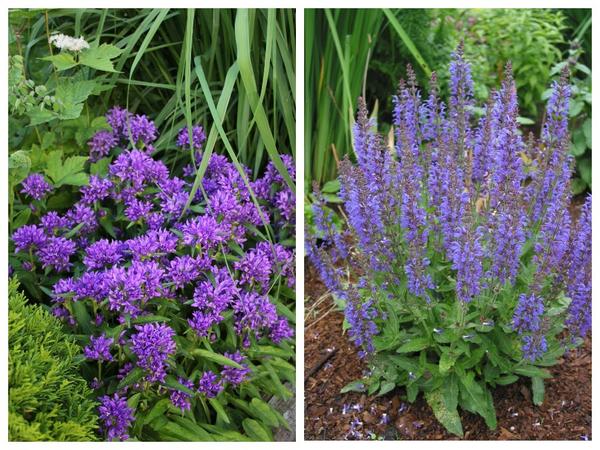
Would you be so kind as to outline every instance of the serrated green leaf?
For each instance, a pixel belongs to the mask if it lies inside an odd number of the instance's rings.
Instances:
[[[435,416],[440,423],[450,432],[461,437],[463,436],[463,431],[461,421],[456,407],[453,409],[449,409],[446,404],[443,396],[440,390],[425,392],[425,397]]]
[[[59,72],[77,66],[78,64],[70,53],[66,52],[62,52],[57,54],[41,58],[41,60],[51,62]]]
[[[122,50],[113,45],[104,43],[98,47],[93,47],[81,53],[79,63],[83,65],[99,70],[107,72],[117,72],[114,68],[113,62],[111,60],[121,54]]]

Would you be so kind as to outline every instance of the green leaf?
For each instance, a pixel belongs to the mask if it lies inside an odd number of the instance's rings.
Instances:
[[[14,186],[18,184],[26,178],[29,173],[31,166],[31,160],[29,156],[29,152],[23,150],[19,150],[10,154],[8,163],[9,169],[9,173],[10,183]]]
[[[538,406],[542,404],[544,399],[545,389],[544,382],[542,378],[536,377],[532,377],[532,381],[533,403]]]
[[[220,354],[215,353],[207,350],[201,349],[196,349],[191,352],[192,355],[207,359],[221,365],[231,366],[239,369],[243,368],[241,365],[230,359]]]
[[[458,402],[459,391],[458,380],[456,374],[452,373],[445,380],[442,389],[445,404],[448,410],[453,410],[457,408]]]
[[[440,390],[425,392],[425,397],[435,416],[440,423],[450,432],[461,437],[463,436],[463,431],[461,421],[456,408],[452,409],[449,409]]]
[[[121,54],[122,50],[113,45],[104,43],[98,47],[91,48],[81,53],[79,63],[83,65],[99,70],[107,72],[117,72],[114,68],[113,62],[111,60]]]
[[[386,394],[392,391],[395,387],[395,383],[391,382],[386,382],[382,383],[378,393],[377,396],[381,396]]]
[[[80,105],[88,99],[97,83],[93,80],[74,80],[71,78],[60,78],[57,84],[55,95],[63,104],[66,107],[73,107],[76,105]],[[74,119],[80,116],[78,115],[74,117],[62,110],[60,116],[64,119],[69,118]]]
[[[493,405],[491,394],[478,383],[474,379],[472,371],[465,376],[459,376],[461,402],[461,406],[470,411],[481,415],[490,429],[495,429],[497,425],[495,411]]]
[[[117,386],[117,391],[125,387],[135,383],[141,379],[144,375],[144,371],[140,367],[136,367],[130,371],[125,378],[122,379]]]
[[[136,318],[132,320],[131,324],[140,324],[158,322],[170,322],[168,321],[172,320],[165,316],[155,315],[150,315],[146,316],[141,316]]]
[[[208,398],[209,402],[218,415],[221,419],[221,420],[227,424],[231,423],[230,419],[225,410],[217,398]]]
[[[507,385],[511,384],[515,382],[519,379],[518,376],[514,375],[505,375],[495,380],[496,383],[500,385]]]
[[[454,365],[457,359],[457,355],[454,353],[450,353],[450,351],[443,351],[440,357],[439,366],[440,374],[444,374],[448,372]]]
[[[262,423],[274,428],[279,426],[279,421],[278,417],[272,410],[271,406],[262,400],[254,397],[251,401],[249,406],[252,411],[254,416],[260,419]]]
[[[179,440],[191,442],[204,441],[214,441],[211,435],[203,429],[187,419],[179,417],[173,417],[173,421],[171,421],[161,429],[162,432],[166,432],[173,435]]]
[[[583,123],[581,127],[582,130],[586,140],[586,144],[588,148],[592,148],[592,122],[590,118],[587,118]]]
[[[62,151],[53,151],[48,154],[47,162],[47,166],[45,170],[46,175],[53,181],[55,187],[59,187],[63,185],[67,185],[82,186],[88,183],[88,176],[84,171],[85,164],[88,158],[83,156],[71,156],[62,162]]]
[[[548,378],[552,377],[548,370],[539,368],[535,366],[531,365],[524,365],[519,367],[515,367],[514,372],[517,374],[530,377]]]
[[[139,402],[141,396],[141,392],[139,392],[135,394],[127,400],[127,403],[129,407],[135,410],[136,409]]]
[[[517,123],[521,124],[522,125],[531,125],[535,124],[535,121],[529,118],[520,116],[518,117],[517,118]]]
[[[184,392],[190,395],[195,395],[195,392],[190,389],[182,384],[172,375],[168,375],[164,381],[164,385],[172,389],[178,390],[179,391]]]
[[[78,324],[85,334],[92,334],[91,325],[92,320],[87,310],[85,303],[77,301],[72,303],[73,312]]]
[[[327,193],[334,194],[339,192],[340,190],[340,181],[338,180],[331,180],[327,182],[326,182],[321,189],[322,194],[323,193]]]
[[[415,338],[399,347],[396,351],[398,353],[406,353],[417,352],[425,349],[430,346],[430,342],[428,338]]]
[[[587,189],[587,183],[580,178],[573,178],[571,181],[571,188],[573,195],[577,195],[582,193],[583,192]]]
[[[163,416],[169,407],[171,403],[170,399],[164,398],[155,403],[152,408],[144,418],[143,423],[148,424],[158,417]]]
[[[264,427],[257,421],[253,419],[246,418],[242,421],[242,425],[244,430],[249,437],[256,441],[272,441],[273,439],[271,432]]]
[[[26,224],[31,214],[31,209],[27,208],[18,213],[14,218],[12,224],[13,229],[19,228],[20,227]]]
[[[344,393],[352,391],[355,392],[363,392],[366,390],[365,383],[359,380],[358,380],[351,382],[344,386],[340,391],[340,393]]]
[[[581,178],[589,185],[591,186],[591,171],[592,171],[590,158],[584,158],[579,160],[577,164]]]
[[[51,62],[59,72],[77,66],[78,64],[70,53],[66,52],[62,52],[55,55],[39,58],[42,60]]]

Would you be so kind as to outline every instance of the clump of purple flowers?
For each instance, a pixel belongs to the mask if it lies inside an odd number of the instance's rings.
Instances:
[[[36,200],[42,200],[47,194],[53,190],[52,186],[46,181],[42,174],[35,173],[31,173],[22,183],[22,189],[20,192],[27,195],[32,198]]]
[[[64,320],[75,334],[90,336],[83,349],[101,404],[99,409],[102,429],[108,440],[126,440],[134,415],[126,400],[141,393],[148,404],[166,399],[183,412],[193,410],[202,397],[212,399],[253,379],[252,368],[259,367],[263,356],[248,356],[256,345],[280,345],[287,348],[295,331],[287,318],[278,311],[277,297],[280,287],[293,290],[295,250],[278,243],[294,235],[293,215],[292,190],[270,162],[263,176],[253,180],[249,168],[241,171],[224,156],[212,154],[198,193],[191,195],[196,170],[190,168],[182,178],[172,176],[165,163],[152,157],[158,130],[149,118],[115,106],[105,117],[111,129],[99,131],[90,142],[90,161],[111,157],[105,173],[92,174],[87,185],[80,187],[79,200],[64,212],[44,210],[43,198],[51,188],[40,175],[31,175],[23,184],[23,192],[43,204],[32,216],[40,222],[22,226],[13,232],[14,253],[11,261],[16,275],[35,279],[51,296],[54,314]],[[238,367],[220,365],[193,354],[200,347],[239,363]],[[206,137],[202,126],[192,127],[192,145],[200,153]],[[181,129],[176,145],[189,146],[188,129]],[[284,157],[289,176],[294,177],[293,160]],[[262,238],[269,234],[274,242]]]
[[[403,315],[409,335],[420,336],[405,317],[413,317],[415,322],[426,320],[428,330],[458,328],[463,340],[478,340],[475,326],[467,322],[478,313],[486,323],[507,325],[511,339],[520,340],[521,353],[515,357],[535,362],[565,345],[556,330],[568,329],[574,337],[572,343],[585,336],[591,325],[591,195],[586,201],[578,224],[572,221],[569,211],[573,159],[569,152],[568,118],[570,90],[566,68],[554,84],[540,138],[524,139],[520,129],[516,90],[511,65],[507,64],[501,87],[493,92],[480,118],[476,118],[471,70],[460,45],[450,64],[449,102],[440,100],[436,77],[432,77],[430,95],[422,95],[410,66],[394,100],[393,143],[375,132],[375,122],[369,120],[365,102],[360,100],[354,134],[355,164],[347,159],[339,165],[340,193],[348,220],[348,231],[335,225],[317,188],[313,206],[315,233],[307,238],[307,253],[327,287],[344,302],[350,338],[361,348],[361,354],[378,352],[374,337],[389,327],[389,316]],[[446,303],[457,315],[451,316],[437,305]],[[448,316],[456,322],[443,323]]]
[[[123,441],[129,439],[128,430],[131,424],[135,419],[133,410],[128,406],[126,398],[122,397],[115,393],[113,396],[103,396],[100,400],[101,404],[98,409],[102,430],[105,434],[108,441],[112,441],[116,440]]]

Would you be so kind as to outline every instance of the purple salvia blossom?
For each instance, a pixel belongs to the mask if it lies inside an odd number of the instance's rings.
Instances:
[[[543,298],[534,294],[529,295],[521,294],[513,316],[513,329],[519,333],[522,337],[523,343],[522,348],[524,358],[533,361],[542,356],[547,349],[546,339],[544,335],[543,326],[544,302]]]
[[[581,210],[578,224],[574,231],[569,247],[570,263],[567,269],[567,284],[566,288],[567,294],[572,300],[569,305],[566,323],[573,337],[584,337],[591,328],[592,310],[591,302],[592,298],[591,265],[592,254],[591,247],[592,237],[591,216],[592,198],[590,193]]]
[[[360,348],[359,355],[362,358],[375,351],[372,339],[374,335],[378,334],[377,326],[374,321],[378,316],[377,310],[373,304],[373,299],[362,302],[357,291],[351,289],[344,312],[345,318],[350,327],[349,331],[349,335],[355,345]]]

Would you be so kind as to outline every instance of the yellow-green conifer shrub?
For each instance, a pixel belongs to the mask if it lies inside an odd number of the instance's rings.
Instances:
[[[92,399],[91,390],[77,372],[77,356],[81,350],[71,337],[64,333],[60,322],[40,306],[27,304],[26,298],[19,290],[19,282],[14,277],[9,283],[9,441],[87,441],[96,440],[97,418],[95,410],[96,402]]]

